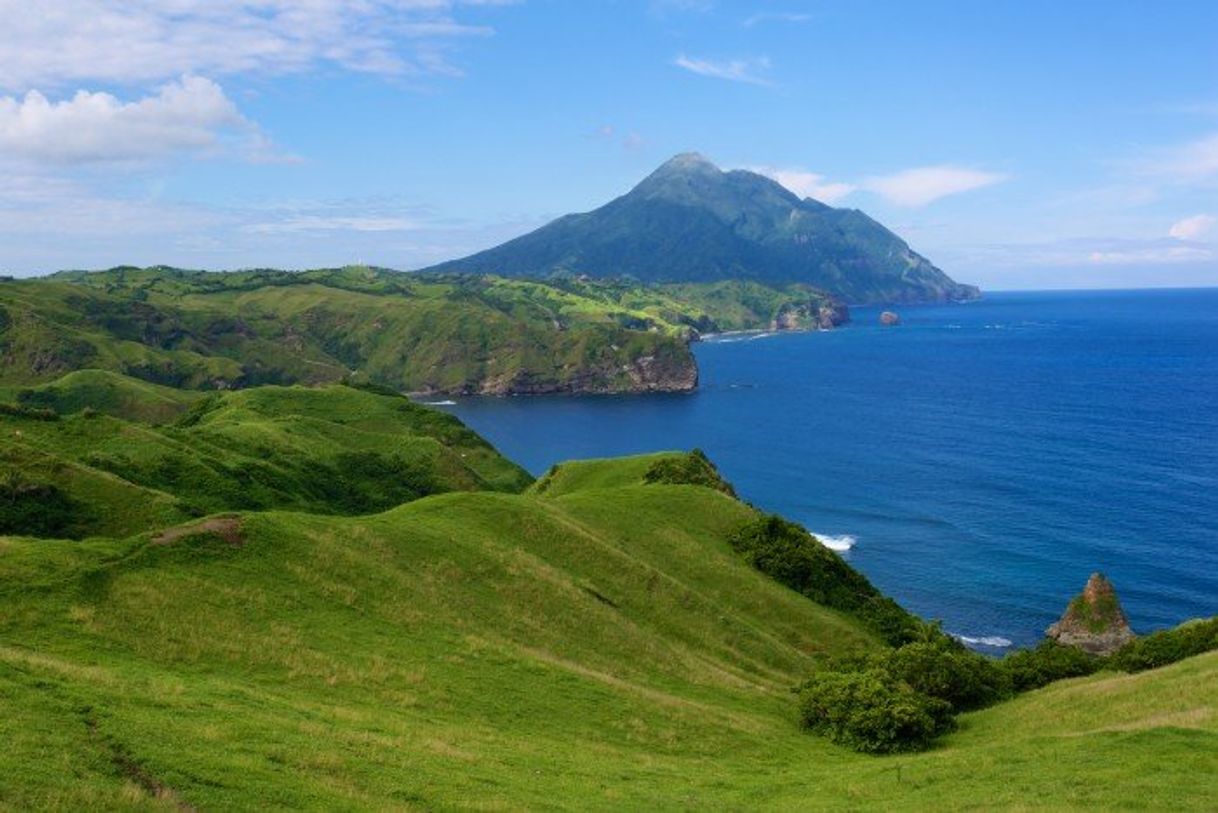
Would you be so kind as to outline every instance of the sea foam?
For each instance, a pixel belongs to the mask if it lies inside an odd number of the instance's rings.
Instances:
[[[1010,640],[1000,636],[988,636],[972,637],[960,634],[950,633],[956,639],[968,645],[979,646],[983,646],[995,648],[1008,648],[1014,643]]]
[[[825,547],[837,552],[845,552],[851,550],[857,542],[857,537],[850,535],[830,535],[815,533],[813,534]]]

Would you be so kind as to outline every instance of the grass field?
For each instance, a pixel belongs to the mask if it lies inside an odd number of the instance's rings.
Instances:
[[[927,754],[882,758],[861,756],[800,732],[790,689],[826,655],[876,650],[881,645],[852,618],[818,606],[746,567],[723,540],[752,510],[712,488],[638,484],[647,458],[580,466],[554,477],[566,486],[547,494],[453,493],[427,497],[381,514],[347,518],[278,512],[241,514],[225,540],[213,532],[74,542],[0,538],[0,760],[0,806],[72,809],[308,807],[434,809],[842,808],[1213,809],[1218,797],[1218,654],[1133,676],[1105,674],[1059,684],[964,718],[961,729]]]

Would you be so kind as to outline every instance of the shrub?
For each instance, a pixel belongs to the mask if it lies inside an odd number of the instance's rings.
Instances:
[[[955,728],[950,703],[928,696],[893,678],[885,670],[873,669],[859,672],[826,672],[809,681],[801,690],[799,707],[803,725],[814,732],[855,750],[868,753],[886,753],[923,750],[937,737]]]
[[[54,485],[29,481],[19,474],[10,471],[0,477],[0,534],[13,534],[40,537],[72,537],[79,515],[77,507],[67,495]]]
[[[729,538],[729,544],[753,566],[772,578],[821,604],[853,614],[869,625],[891,644],[898,645],[914,639],[919,622],[890,599],[884,597],[865,577],[820,543],[802,527],[774,515],[763,515],[738,528]]]
[[[968,650],[953,640],[945,638],[939,641],[911,643],[894,650],[885,658],[885,669],[893,679],[905,683],[919,692],[949,703],[953,710],[959,712],[984,707],[1011,695],[1011,681],[1008,675],[995,661]]]
[[[44,421],[58,421],[60,416],[52,409],[33,406],[20,403],[0,402],[0,415],[6,415]]]
[[[1137,672],[1170,664],[1191,656],[1218,649],[1218,617],[1205,620],[1193,620],[1170,630],[1159,631],[1132,641],[1110,656],[1110,662],[1114,667],[1130,672]]]
[[[644,474],[644,482],[648,484],[680,484],[697,485],[715,489],[733,497],[737,496],[732,486],[723,479],[717,469],[701,449],[694,449],[688,454],[664,458],[653,463]]]
[[[1022,692],[1039,688],[1061,679],[1090,675],[1103,666],[1103,660],[1074,647],[1063,645],[1047,638],[1034,649],[1016,651],[1003,658],[997,665],[1006,673],[1014,692]]]

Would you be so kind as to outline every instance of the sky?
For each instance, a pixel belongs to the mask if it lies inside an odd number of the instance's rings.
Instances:
[[[100,0],[0,0],[0,269],[22,277],[61,269],[160,264],[211,269],[258,267],[304,268],[365,263],[410,270],[487,248],[568,212],[590,210],[625,192],[668,157],[697,150],[723,167],[763,171],[799,194],[869,213],[958,280],[992,289],[1218,285],[1218,1],[1035,0],[882,2],[878,0]]]

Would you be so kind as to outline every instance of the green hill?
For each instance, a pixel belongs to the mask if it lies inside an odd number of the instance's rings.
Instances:
[[[696,385],[696,367],[687,346],[690,327],[626,308],[604,297],[596,299],[533,283],[429,278],[361,268],[294,273],[271,271],[208,273],[157,268],[64,274],[44,279],[0,282],[0,386],[39,385],[76,369],[104,369],[169,386],[193,389],[220,389],[264,384],[323,383],[349,378],[372,381],[401,390],[425,393],[605,392],[688,389]]]
[[[76,373],[47,386],[18,390],[19,402],[0,402],[0,809],[1212,808],[1218,796],[1218,623],[1211,621],[1142,639],[1113,661],[1079,663],[1082,653],[1027,653],[1021,673],[1030,684],[1107,665],[1139,669],[1186,660],[1133,675],[1103,673],[1053,684],[960,718],[928,752],[878,758],[837,746],[804,730],[796,688],[807,682],[829,686],[844,669],[915,663],[945,638],[920,624],[800,528],[734,498],[731,487],[701,452],[673,452],[557,465],[536,482],[453,417],[372,387],[265,387],[211,394],[181,393],[103,372]],[[915,674],[935,682],[980,673],[977,658],[958,647],[931,668],[973,660],[972,672]],[[916,643],[889,649],[893,630]],[[858,698],[863,715],[882,707]]]
[[[712,487],[643,482],[663,455],[556,470],[550,494],[452,493],[427,497],[378,515],[348,518],[282,512],[244,513],[222,526],[204,521],[172,532],[82,543],[0,537],[0,771],[0,806],[11,808],[576,808],[1125,808],[1211,809],[1218,796],[1218,653],[1132,676],[1102,675],[1061,683],[964,718],[960,729],[929,753],[886,758],[861,756],[799,731],[791,688],[827,657],[879,651],[882,645],[852,617],[817,605],[746,566],[725,540],[756,512]]]
[[[472,256],[433,266],[433,271],[541,278],[582,275],[598,278],[627,277],[653,283],[702,283],[729,280],[750,280],[771,285],[804,283],[851,303],[950,301],[976,298],[977,288],[955,282],[886,228],[857,209],[836,209],[809,198],[801,199],[771,179],[743,170],[724,172],[697,154],[681,154],[668,161],[626,194],[591,212],[567,215],[535,231]]]
[[[104,369],[164,386],[196,390],[240,388],[265,384],[319,384],[345,380],[370,381],[402,391],[438,394],[586,393],[688,390],[697,385],[697,368],[687,343],[701,332],[742,329],[830,327],[849,319],[843,305],[806,286],[741,283],[663,287],[575,280],[541,282],[410,274],[360,267],[297,272],[267,270],[213,273],[157,268],[62,273],[42,279],[0,281],[0,395],[49,383],[70,372]],[[163,390],[121,391],[95,376],[60,383],[55,391],[21,393],[31,403],[66,406],[88,402],[108,413],[128,408],[152,409],[161,420],[172,415],[182,397]]]
[[[36,518],[41,534],[54,536],[125,535],[215,512],[244,509],[288,508],[325,513],[349,514],[379,511],[425,495],[454,490],[522,490],[532,479],[453,417],[415,404],[406,398],[337,385],[318,389],[270,387],[173,399],[158,388],[108,373],[74,374],[21,400],[39,405],[0,410],[0,433],[7,439],[0,449],[0,533],[16,533]],[[167,401],[182,411],[176,421],[156,426],[108,415],[92,407],[74,412],[90,394],[100,394],[102,407],[120,407],[137,394],[146,398],[141,409],[114,411],[159,418]],[[48,413],[43,405],[64,409],[66,414]]]

